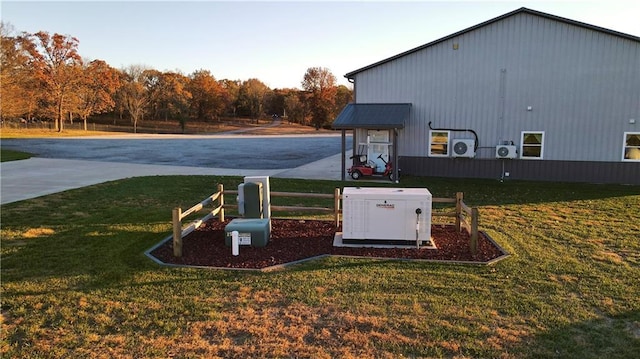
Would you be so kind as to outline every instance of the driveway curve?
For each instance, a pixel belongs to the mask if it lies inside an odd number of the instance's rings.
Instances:
[[[285,178],[340,180],[341,176],[341,139],[339,135],[312,135],[254,136],[232,135],[198,136],[186,135],[121,135],[115,136],[50,139],[2,139],[1,147],[37,154],[33,159],[0,163],[0,203],[5,204],[71,189],[129,177],[160,175],[222,175],[253,176],[260,175]],[[351,146],[349,137],[347,147]]]

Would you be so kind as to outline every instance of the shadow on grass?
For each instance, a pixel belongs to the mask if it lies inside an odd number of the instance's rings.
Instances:
[[[534,358],[635,358],[640,352],[640,311],[635,310],[614,316],[604,316],[600,318],[555,328],[537,336],[520,349],[523,357]]]

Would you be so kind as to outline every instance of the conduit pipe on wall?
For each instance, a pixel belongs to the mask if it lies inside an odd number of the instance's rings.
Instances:
[[[479,145],[479,141],[477,133],[472,129],[464,129],[444,128],[434,128],[430,125],[433,123],[429,121],[428,125],[431,130],[440,131],[448,131],[467,132],[471,132],[474,136],[475,139],[474,144],[474,151],[477,151]]]

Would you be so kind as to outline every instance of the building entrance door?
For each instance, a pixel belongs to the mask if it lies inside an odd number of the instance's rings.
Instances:
[[[368,144],[367,151],[367,157],[370,163],[373,162],[376,167],[375,172],[384,172],[385,168],[385,161],[389,162],[389,148],[391,145],[389,131],[387,130],[367,130],[367,140]],[[379,157],[380,155],[384,160],[383,162]]]

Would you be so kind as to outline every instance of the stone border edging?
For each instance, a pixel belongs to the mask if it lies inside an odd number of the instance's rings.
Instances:
[[[383,257],[356,256],[342,255],[323,254],[294,261],[261,268],[247,268],[219,267],[195,265],[166,263],[160,260],[151,254],[154,250],[163,245],[168,241],[172,240],[173,236],[168,236],[152,247],[143,253],[155,263],[163,266],[181,268],[221,270],[249,271],[254,272],[270,272],[278,270],[283,270],[290,266],[314,260],[330,257],[336,257],[356,259],[364,259],[380,261],[395,261],[418,262],[444,264],[467,265],[492,265],[510,256],[511,255],[507,252],[484,231],[480,231],[499,251],[504,254],[486,262],[446,260],[418,259]]]

